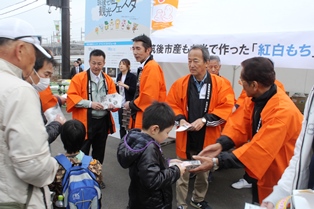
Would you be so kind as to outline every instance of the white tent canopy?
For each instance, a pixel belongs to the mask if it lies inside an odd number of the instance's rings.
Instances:
[[[244,59],[255,56],[265,56],[271,58],[278,68],[279,67],[313,69],[314,41],[314,0],[301,0],[297,1],[289,0],[266,0],[262,1],[252,0],[239,0],[235,1],[231,0],[179,0],[179,4],[173,22],[173,26],[162,30],[154,31],[151,36],[155,49],[154,58],[160,62],[186,62],[187,57],[186,53],[174,53],[174,45],[181,46],[187,45],[189,47],[194,44],[204,44],[209,46],[210,53],[219,55],[225,65],[239,65]],[[159,52],[160,46],[165,50],[168,46],[168,51]],[[242,47],[242,55],[240,52]]]

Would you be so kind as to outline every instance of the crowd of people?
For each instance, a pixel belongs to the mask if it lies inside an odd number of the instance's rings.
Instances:
[[[0,208],[51,208],[49,189],[56,193],[53,202],[57,201],[57,195],[62,194],[63,178],[68,175],[66,169],[51,155],[49,145],[55,141],[59,134],[65,150],[65,155],[74,166],[80,164],[85,156],[91,155],[92,159],[87,167],[94,174],[101,190],[106,188],[102,174],[102,165],[105,159],[105,152],[108,135],[116,132],[112,112],[118,111],[121,141],[117,150],[117,158],[121,167],[129,169],[130,180],[128,209],[151,208],[172,209],[172,199],[176,198],[176,209],[187,209],[189,202],[194,208],[211,209],[210,204],[205,198],[212,172],[218,169],[241,168],[245,170],[244,178],[239,181],[252,187],[252,203],[270,209],[275,208],[277,203],[297,189],[313,189],[314,183],[313,103],[314,87],[310,92],[303,116],[285,92],[283,84],[277,80],[273,62],[269,58],[259,57],[248,58],[241,63],[242,68],[239,83],[244,89],[237,100],[230,82],[219,74],[221,66],[219,56],[211,56],[205,46],[195,45],[190,48],[187,58],[189,74],[177,79],[167,93],[163,70],[153,57],[151,39],[143,34],[132,39],[133,43],[132,49],[135,60],[140,63],[136,75],[130,72],[130,60],[123,58],[119,63],[120,72],[115,81],[103,71],[106,61],[106,54],[100,49],[93,49],[89,55],[89,68],[85,70],[81,60],[75,61],[71,73],[71,80],[67,93],[67,98],[53,95],[49,86],[55,63],[52,51],[42,47],[32,26],[23,20],[14,18],[0,19],[0,148]],[[176,159],[166,161],[160,145],[174,127],[185,127],[186,131],[176,132]],[[121,108],[111,104],[105,109],[103,102],[107,95],[118,93],[122,96]],[[191,199],[187,201],[190,173],[196,174]],[[186,160],[200,160],[201,166],[187,171]],[[66,102],[66,111],[72,114],[72,120],[66,120],[60,108]],[[129,119],[128,127],[123,126],[123,119]],[[131,113],[129,118],[125,118],[124,111]],[[173,183],[175,186],[175,197],[172,190]]]

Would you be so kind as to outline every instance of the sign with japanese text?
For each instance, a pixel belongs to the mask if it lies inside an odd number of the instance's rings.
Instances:
[[[160,62],[187,62],[187,55],[191,46],[198,44],[206,46],[208,48],[210,55],[218,55],[223,60],[222,64],[227,65],[239,65],[244,60],[256,56],[260,56],[267,57],[274,61],[276,67],[314,69],[314,31],[296,32],[245,34],[201,35],[196,34],[194,35],[189,34],[185,35],[171,35],[166,33],[156,33],[160,31],[151,34],[153,45],[153,53],[156,60]]]
[[[150,35],[151,15],[151,8],[152,2],[145,0],[86,0],[86,5],[85,46],[84,48],[85,60],[89,60],[89,53],[94,49],[102,49],[106,54],[106,64],[104,67],[104,71],[114,79],[115,79],[119,71],[119,63],[121,59],[126,58],[130,60],[131,64],[131,71],[135,73],[139,64],[135,59],[132,52],[133,38],[139,35],[144,34]],[[88,70],[88,63],[86,63],[87,67]]]

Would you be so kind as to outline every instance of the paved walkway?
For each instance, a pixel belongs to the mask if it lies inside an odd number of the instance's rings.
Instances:
[[[105,160],[103,166],[103,174],[106,187],[103,191],[103,196],[102,201],[103,209],[125,209],[128,201],[128,191],[129,181],[128,170],[121,168],[117,161],[116,152],[120,139],[113,137],[108,137]],[[216,171],[213,175],[213,180],[210,184],[206,198],[212,208],[213,209],[244,209],[244,204],[251,201],[250,189],[235,190],[229,186],[240,178],[241,178],[244,173],[243,169],[231,169],[227,170]],[[162,147],[165,157],[170,158],[175,158],[175,143],[171,143]],[[59,153],[64,153],[63,146],[61,140],[59,138],[51,144],[52,155],[55,155]],[[191,191],[193,180],[190,180],[190,189],[188,199],[189,201],[191,197]],[[173,189],[174,192],[173,209],[176,209],[175,194],[175,189]],[[63,108],[64,113],[66,118],[70,119],[71,115],[66,113]],[[194,208],[190,206],[189,209]]]

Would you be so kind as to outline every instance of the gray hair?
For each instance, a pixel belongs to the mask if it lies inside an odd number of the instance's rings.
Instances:
[[[189,54],[191,50],[194,50],[198,49],[202,51],[203,58],[204,62],[205,62],[209,61],[209,57],[210,57],[208,49],[204,46],[202,45],[193,45],[190,50],[189,52]]]
[[[221,61],[220,60],[219,56],[213,55],[212,54],[209,58],[209,61],[216,61],[220,64]]]

